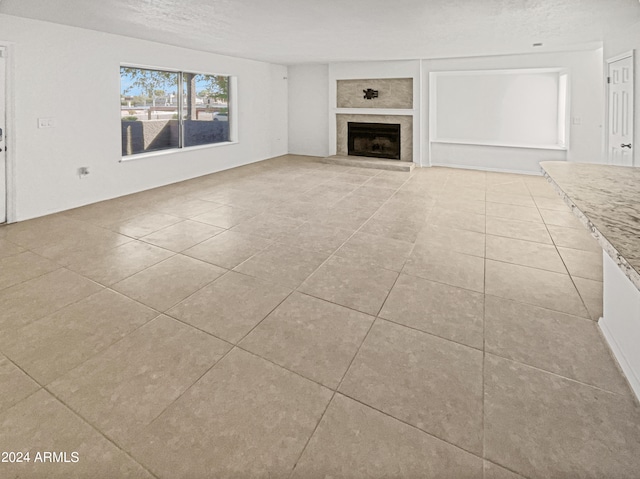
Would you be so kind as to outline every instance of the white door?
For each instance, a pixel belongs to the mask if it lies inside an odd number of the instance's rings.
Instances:
[[[608,72],[608,85],[609,89],[608,98],[608,163],[614,165],[633,166],[633,157],[634,107],[633,92],[634,85],[633,56],[631,55],[609,63]]]
[[[0,47],[0,223],[6,222],[6,189],[6,156],[6,71],[5,65],[6,63],[6,52],[4,48]]]

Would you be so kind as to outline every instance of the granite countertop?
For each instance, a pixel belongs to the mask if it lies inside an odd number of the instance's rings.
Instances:
[[[640,168],[591,164],[546,161],[540,163],[545,176],[556,189],[575,214],[597,239],[602,247],[625,273],[636,287],[640,288]]]

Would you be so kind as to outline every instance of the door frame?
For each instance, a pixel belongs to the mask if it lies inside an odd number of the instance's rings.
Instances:
[[[16,222],[16,187],[15,183],[16,171],[15,165],[16,153],[16,145],[14,133],[15,129],[15,88],[14,47],[12,43],[0,40],[0,47],[4,49],[5,71],[5,143],[9,148],[5,155],[6,163],[6,183],[5,187],[6,201],[6,224]]]
[[[636,126],[635,113],[635,78],[636,74],[635,61],[635,50],[633,49],[628,51],[607,59],[605,61],[606,65],[606,69],[604,73],[605,93],[605,127],[604,150],[604,159],[606,164],[610,164],[609,161],[609,107],[610,85],[608,80],[609,76],[609,70],[610,64],[630,57],[632,60],[633,71],[631,80],[632,90],[632,98],[630,103],[632,109],[631,114],[634,121],[634,127],[631,132],[632,139],[632,143],[635,143],[635,130]],[[636,160],[635,147],[631,150],[632,158],[632,165],[637,167]]]

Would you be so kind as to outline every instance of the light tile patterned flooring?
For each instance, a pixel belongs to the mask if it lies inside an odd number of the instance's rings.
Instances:
[[[595,324],[602,311],[601,250],[542,177],[436,168],[400,173],[325,165],[304,157],[287,156],[26,222],[0,227],[0,451],[78,451],[78,464],[0,464],[1,477],[316,478],[638,478],[640,474],[640,410]]]

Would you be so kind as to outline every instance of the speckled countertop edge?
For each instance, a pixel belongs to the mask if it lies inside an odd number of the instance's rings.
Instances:
[[[560,187],[547,172],[541,164],[541,170],[543,175],[570,208],[573,213],[590,232],[603,249],[618,266],[636,287],[640,291],[640,275],[617,250],[578,207]]]

